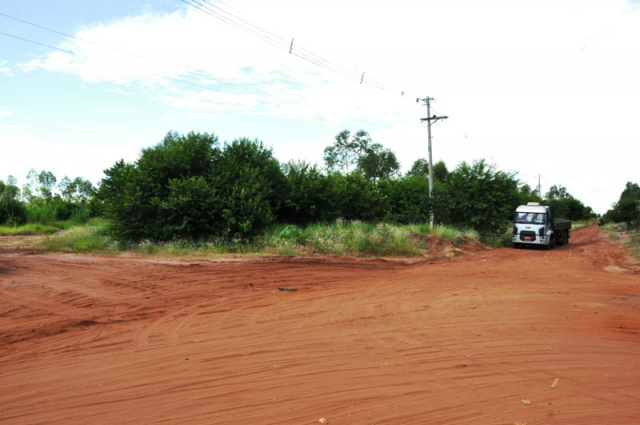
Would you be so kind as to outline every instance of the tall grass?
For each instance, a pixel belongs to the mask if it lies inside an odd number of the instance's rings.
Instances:
[[[339,219],[332,223],[314,224],[304,228],[292,225],[276,225],[267,230],[263,235],[248,243],[224,240],[195,241],[181,240],[159,243],[150,241],[132,242],[115,241],[109,235],[107,221],[91,220],[87,226],[72,228],[44,238],[41,244],[42,248],[49,251],[76,252],[127,252],[147,256],[201,256],[206,257],[237,254],[250,255],[275,255],[296,256],[320,254],[325,255],[346,255],[372,257],[392,256],[409,257],[423,256],[429,252],[423,235],[430,232],[439,238],[450,239],[455,245],[465,238],[479,239],[475,231],[463,231],[444,226],[431,227],[427,225],[402,226],[384,223],[373,224],[356,221],[348,221]]]
[[[0,226],[0,236],[19,236],[40,235],[53,234],[59,231],[60,229],[56,227],[50,225],[46,225],[38,223],[28,223],[28,224],[17,226],[19,225],[8,225]]]
[[[626,245],[629,249],[632,255],[636,257],[640,257],[640,234],[638,231],[634,231],[636,232],[631,231],[629,236],[629,240],[625,243]]]
[[[40,242],[40,247],[46,251],[67,252],[71,252],[75,253],[82,252],[109,252],[117,250],[115,242],[106,234],[106,229],[108,225],[107,221],[100,219],[91,219],[86,225],[82,226],[69,227],[68,229],[60,231],[55,234],[46,235]]]

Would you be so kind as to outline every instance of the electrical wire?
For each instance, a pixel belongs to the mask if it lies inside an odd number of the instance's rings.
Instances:
[[[182,2],[213,17],[229,24],[238,29],[254,36],[279,48],[285,49],[289,48],[292,55],[345,78],[349,80],[395,94],[403,96],[407,95],[408,100],[413,97],[403,90],[400,90],[374,80],[369,77],[364,78],[364,73],[349,69],[331,60],[326,59],[298,45],[293,46],[293,38],[290,45],[288,40],[274,34],[214,4],[209,0],[179,0]]]
[[[2,35],[16,39],[34,44],[53,49],[67,53],[76,55],[78,53],[47,44],[28,39],[10,34],[6,33],[0,31],[0,35]]]
[[[10,19],[50,32],[104,49],[142,61],[152,63],[164,67],[177,68],[173,65],[152,59],[105,45],[22,19],[0,12],[0,16]],[[256,88],[250,88],[201,73],[183,68],[178,68],[181,72],[196,76],[206,81],[210,80],[246,92],[252,92],[267,97],[298,105],[306,105],[293,99],[284,98]],[[311,52],[299,49],[309,53],[295,55],[301,58],[329,70],[339,74],[353,81],[360,81],[361,76],[354,71],[350,71],[345,68],[319,57]],[[87,58],[91,57],[79,52],[65,49],[0,31],[1,35],[60,51],[72,55]],[[197,83],[191,80],[187,80],[156,71],[152,71],[153,75],[169,80],[198,87],[202,89],[222,93],[226,91]],[[261,29],[271,37],[259,37],[279,47],[289,47],[289,42]],[[376,122],[355,118],[350,118],[351,120],[365,123],[377,127],[384,128],[385,126]],[[180,0],[190,5],[186,0]],[[252,32],[258,34],[258,29]],[[204,9],[195,6],[199,10]],[[244,27],[252,24],[248,23]],[[279,45],[276,40],[280,40]],[[206,13],[214,15],[203,10]]]
[[[1,16],[35,27],[89,44],[146,62],[151,63],[165,67],[176,67],[173,65],[169,64],[132,53],[124,51],[69,34],[15,17],[0,12]],[[254,88],[247,88],[246,85],[241,85],[217,78],[210,75],[182,68],[177,69],[188,74],[196,76],[206,80],[211,80],[224,85],[245,91],[253,92],[262,96],[300,105],[304,105],[294,100],[277,96],[265,91]],[[6,33],[0,31],[0,34],[34,44],[36,44],[74,55],[89,58],[88,56],[78,52],[64,49]],[[173,80],[185,82],[185,81],[167,74],[154,71],[154,75]],[[202,89],[224,93],[224,91],[206,86],[198,85]],[[197,85],[196,83],[189,81],[187,82],[192,85]]]

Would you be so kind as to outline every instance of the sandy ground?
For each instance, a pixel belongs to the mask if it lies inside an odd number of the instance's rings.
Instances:
[[[395,261],[336,259],[270,259],[243,261],[167,260],[87,255],[45,255],[7,248],[0,250],[0,424],[399,424],[640,424],[640,275],[638,265],[623,256],[620,247],[592,226],[575,232],[570,244],[551,251],[496,249],[453,259],[444,258],[409,264]]]

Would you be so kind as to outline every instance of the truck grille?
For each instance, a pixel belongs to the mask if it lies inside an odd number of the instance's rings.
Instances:
[[[532,242],[536,240],[536,233],[532,231],[521,231],[520,235],[520,239],[521,241]]]

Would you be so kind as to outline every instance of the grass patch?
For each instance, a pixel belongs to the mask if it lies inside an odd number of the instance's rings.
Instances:
[[[403,226],[384,223],[373,224],[356,221],[337,220],[331,223],[311,225],[305,228],[292,225],[275,225],[268,229],[259,237],[248,243],[238,241],[218,240],[199,241],[179,240],[159,243],[150,241],[132,242],[117,241],[109,236],[109,225],[107,221],[93,219],[83,226],[74,226],[55,234],[46,236],[40,243],[40,247],[47,251],[70,252],[91,252],[104,253],[127,252],[143,256],[180,257],[212,257],[238,254],[247,255],[270,255],[299,256],[319,254],[324,255],[347,255],[371,257],[393,256],[406,257],[424,256],[428,251],[423,234],[433,233],[436,237],[450,239],[455,245],[465,238],[479,239],[475,231],[463,231],[444,226],[433,226],[423,225]]]
[[[580,220],[576,221],[572,221],[572,225],[571,229],[574,230],[578,230],[580,229],[588,226],[594,224],[594,220]]]
[[[629,250],[631,254],[636,257],[640,257],[640,232],[636,230],[637,231],[629,231],[629,238],[624,244]]]
[[[116,251],[115,245],[109,237],[105,235],[104,228],[99,226],[84,226],[80,227],[75,227],[59,232],[55,234],[46,236],[39,242],[39,246],[45,251],[66,252],[76,253],[83,252],[109,252]]]
[[[45,224],[41,223],[29,223],[22,225],[8,225],[0,226],[0,236],[19,236],[42,235],[52,235],[64,230],[80,227],[105,227],[107,223],[105,219],[95,218],[87,221],[78,221],[73,219],[61,221],[54,221]]]
[[[18,236],[41,235],[46,235],[53,234],[59,231],[61,229],[52,225],[47,225],[36,223],[30,223],[25,225],[15,226],[0,226],[0,236]]]

